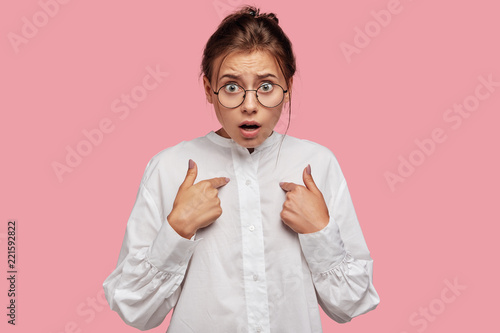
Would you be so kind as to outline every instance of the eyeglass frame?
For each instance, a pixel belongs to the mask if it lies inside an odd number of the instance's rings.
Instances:
[[[285,94],[288,92],[288,88],[286,91],[281,85],[275,83],[269,82],[266,83],[271,85],[280,87],[282,89],[283,93],[282,99],[279,103],[274,106],[270,107],[263,104],[260,101],[258,97],[258,93],[257,92],[260,87],[256,90],[246,89],[240,85],[236,83],[227,83],[223,85],[219,88],[217,92],[212,89],[213,93],[217,95],[217,99],[220,104],[226,108],[230,109],[234,109],[240,106],[244,103],[246,96],[247,91],[255,91],[256,93],[256,98],[260,105],[267,108],[272,108],[276,107],[282,103],[285,98]],[[219,95],[220,90],[226,86],[231,84],[235,85],[243,89],[244,93],[241,103],[234,107],[228,107],[223,104],[220,100]]]

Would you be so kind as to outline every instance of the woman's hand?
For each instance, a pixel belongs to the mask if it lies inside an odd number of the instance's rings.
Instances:
[[[319,231],[328,225],[330,219],[328,209],[322,194],[316,185],[311,174],[310,164],[303,170],[303,179],[305,186],[300,185],[288,182],[281,182],[280,186],[286,193],[286,198],[280,215],[283,222],[296,232],[302,234],[311,233]]]
[[[174,230],[183,237],[189,239],[194,235],[199,228],[205,227],[211,224],[222,214],[222,210],[218,196],[218,188],[225,185],[229,182],[229,178],[222,177],[218,177],[200,181],[196,185],[194,182],[197,176],[197,166],[195,162],[190,159],[190,165],[185,180],[180,186],[173,204],[173,208],[167,219]]]

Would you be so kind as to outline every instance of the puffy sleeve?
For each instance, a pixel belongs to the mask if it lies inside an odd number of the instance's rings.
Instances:
[[[135,203],[128,221],[117,265],[113,272],[107,277],[103,284],[106,298],[112,310],[116,311],[127,324],[142,330],[150,329],[160,325],[168,313],[177,302],[188,263],[199,240],[194,241],[183,238],[174,231],[166,219],[162,219],[155,199],[148,188],[144,176],[139,188]]]
[[[373,285],[373,262],[363,236],[346,183],[346,182],[334,157],[325,181],[327,185],[322,192],[329,209],[330,219],[329,224],[323,229],[317,232],[308,234],[299,234],[299,238],[303,252],[310,269],[320,305],[326,314],[336,322],[344,323],[359,315],[363,314],[376,308],[379,303],[379,297]]]

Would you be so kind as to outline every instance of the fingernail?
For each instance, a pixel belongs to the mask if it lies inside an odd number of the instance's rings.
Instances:
[[[311,175],[311,168],[309,164],[308,165],[306,169],[306,173],[309,175]]]
[[[226,183],[230,181],[230,178],[226,177],[225,176]]]
[[[189,159],[189,169],[195,168],[194,167],[194,161],[191,159]]]
[[[279,184],[281,187],[284,183],[285,182],[280,182]]]

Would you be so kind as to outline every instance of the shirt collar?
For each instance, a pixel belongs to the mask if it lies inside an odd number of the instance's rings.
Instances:
[[[223,137],[219,135],[212,130],[205,136],[210,140],[215,143],[221,146],[227,147],[231,147],[236,146],[241,149],[248,149],[241,146],[232,139]],[[259,146],[255,147],[254,151],[260,151],[268,147],[270,147],[277,143],[284,136],[274,130],[271,135]]]

